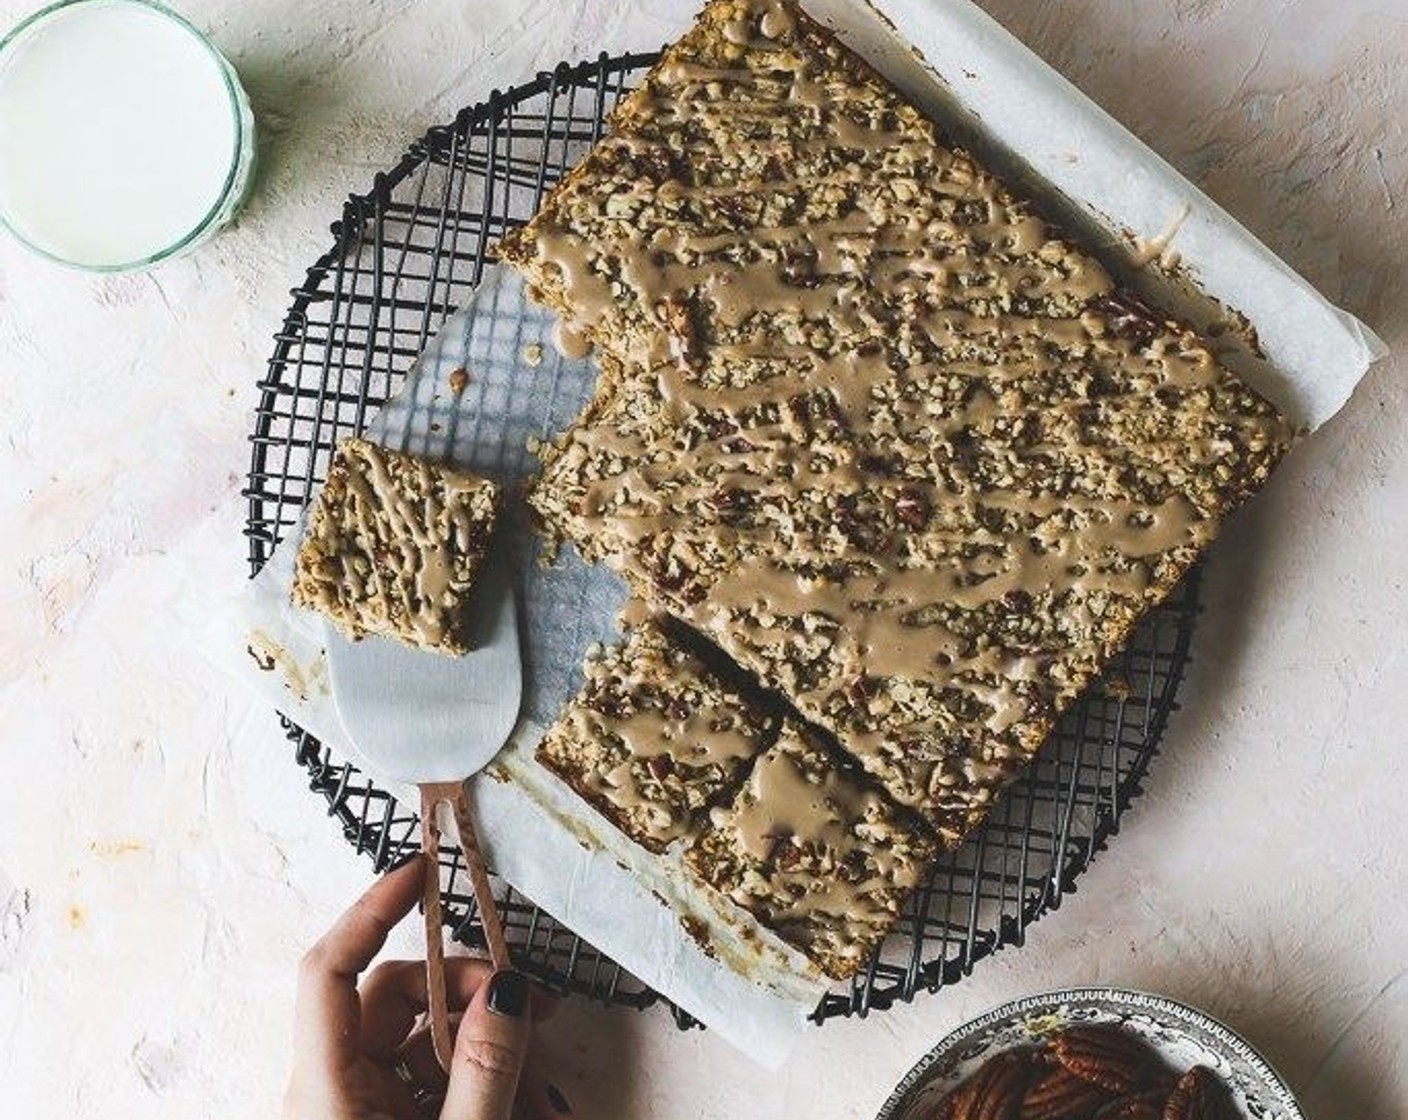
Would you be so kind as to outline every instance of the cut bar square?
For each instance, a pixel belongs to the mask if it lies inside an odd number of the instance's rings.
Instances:
[[[467,653],[465,603],[473,587],[495,523],[500,493],[496,483],[354,437],[340,441],[296,557],[292,599],[295,605],[319,611],[351,641],[370,635],[394,638],[416,648],[452,655]]]
[[[536,757],[623,832],[651,851],[660,852],[677,839],[693,839],[705,821],[708,806],[733,790],[770,737],[773,722],[751,701],[722,680],[698,656],[673,642],[655,621],[646,621],[634,628],[623,643],[611,647],[585,664],[586,683],[541,742]]]
[[[759,922],[810,958],[829,976],[841,980],[856,974],[894,925],[911,890],[921,882],[935,848],[910,815],[896,807],[865,774],[838,759],[809,730],[788,719],[774,745],[757,760],[744,787],[729,807],[714,812],[714,825],[685,853],[686,866],[704,883],[756,917]]]

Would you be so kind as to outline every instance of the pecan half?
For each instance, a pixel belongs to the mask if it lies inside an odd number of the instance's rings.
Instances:
[[[944,1094],[932,1111],[927,1114],[922,1120],[956,1120],[955,1105],[958,1098],[958,1087]]]
[[[1000,1053],[989,1059],[946,1097],[940,1114],[955,1120],[1020,1120],[1022,1100],[1032,1072],[1031,1052],[1024,1049],[1014,1049]]]
[[[1138,1037],[1117,1027],[1092,1025],[1070,1027],[1053,1036],[1050,1042],[1050,1052],[1060,1066],[1116,1095],[1132,1094],[1146,1087],[1146,1077],[1159,1066],[1154,1052]]]
[[[1140,347],[1147,345],[1163,326],[1159,316],[1145,304],[1127,292],[1115,292],[1095,300],[1092,305],[1095,309],[1104,313],[1114,334],[1130,341]]]
[[[1167,1095],[1166,1090],[1154,1089],[1128,1095],[1118,1098],[1094,1114],[1095,1120],[1162,1120],[1164,1103]]]
[[[1159,1120],[1237,1120],[1238,1114],[1226,1088],[1213,1071],[1203,1066],[1194,1066],[1180,1078],[1168,1097]]]
[[[1077,1120],[1087,1116],[1110,1101],[1111,1094],[1099,1086],[1078,1076],[1062,1066],[1058,1066],[1026,1091],[1020,1115],[1022,1120]]]

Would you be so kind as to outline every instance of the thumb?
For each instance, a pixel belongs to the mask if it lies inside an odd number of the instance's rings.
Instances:
[[[449,1083],[439,1120],[510,1120],[516,1091],[528,1048],[531,1023],[529,980],[514,969],[499,971],[478,989],[460,1024],[456,1037]]]

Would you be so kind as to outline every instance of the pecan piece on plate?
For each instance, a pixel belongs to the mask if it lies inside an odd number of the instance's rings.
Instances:
[[[1194,1066],[1180,1078],[1168,1097],[1160,1120],[1238,1120],[1238,1113],[1225,1086],[1213,1071],[1204,1066]]]
[[[1116,1095],[1129,1095],[1145,1088],[1149,1074],[1158,1068],[1158,1059],[1149,1046],[1136,1036],[1117,1027],[1104,1025],[1084,1025],[1066,1028],[1053,1036],[1050,1042],[1050,1052],[1060,1066]]]
[[[1031,1051],[1019,1048],[1000,1053],[991,1058],[946,1096],[937,1114],[942,1120],[1019,1120],[1023,1097],[1032,1072]]]
[[[1111,1100],[1111,1094],[1100,1086],[1084,1079],[1061,1066],[1057,1066],[1029,1088],[1024,1098],[1020,1116],[1022,1120],[1081,1120]]]
[[[1167,1094],[1166,1089],[1147,1090],[1117,1098],[1094,1114],[1095,1120],[1162,1120],[1164,1104]]]

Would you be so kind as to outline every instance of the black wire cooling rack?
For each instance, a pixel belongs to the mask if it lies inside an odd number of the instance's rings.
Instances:
[[[451,125],[431,129],[390,171],[376,176],[370,192],[350,198],[332,229],[333,247],[310,268],[276,337],[252,433],[247,530],[250,566],[256,573],[297,520],[322,477],[336,440],[358,431],[389,395],[439,325],[464,301],[480,277],[489,247],[505,229],[529,218],[546,190],[599,138],[605,114],[657,56],[630,54],[560,67],[460,113]],[[826,995],[814,1018],[864,1014],[959,981],[982,958],[1002,947],[1021,944],[1028,924],[1055,908],[1112,834],[1140,786],[1174,704],[1197,610],[1196,572],[1135,633],[1124,655],[1060,723],[1036,764],[965,847],[938,860],[887,944],[859,977]],[[497,883],[507,934],[520,965],[555,989],[640,1008],[663,999],[506,884]],[[379,869],[419,846],[417,815],[286,718],[283,722],[296,759],[350,843]],[[481,944],[469,883],[457,850],[441,848],[446,913],[456,939]],[[693,1020],[671,1008],[682,1027]]]

